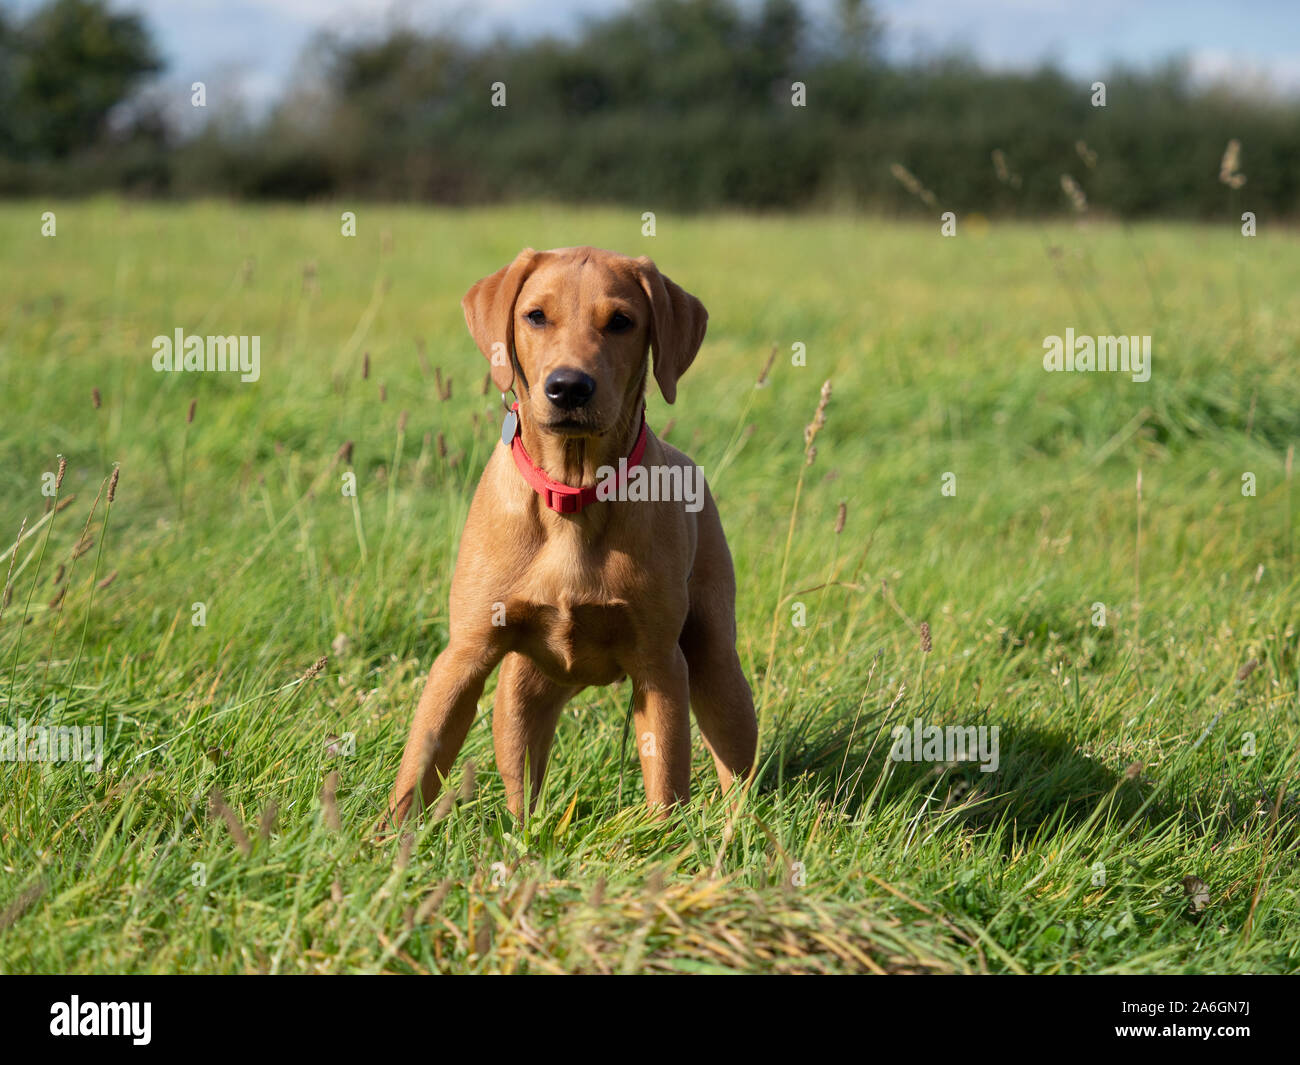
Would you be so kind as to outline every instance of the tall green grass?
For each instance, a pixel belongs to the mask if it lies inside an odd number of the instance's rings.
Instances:
[[[0,628],[2,720],[104,726],[108,743],[102,772],[65,764],[0,763],[0,967],[5,971],[706,971],[1175,972],[1300,970],[1297,846],[1296,484],[1287,456],[1300,434],[1300,260],[1293,235],[1178,226],[970,226],[948,240],[937,229],[847,216],[659,216],[657,238],[640,236],[640,212],[530,207],[459,213],[393,208],[148,207],[114,201],[0,207],[0,545],[13,569]],[[563,716],[541,806],[524,825],[511,821],[492,761],[488,693],[453,777],[457,797],[410,841],[371,842],[425,671],[447,638],[446,600],[459,532],[477,476],[498,435],[500,405],[461,321],[460,295],[520,250],[581,243],[648,255],[710,308],[710,334],[672,409],[652,394],[649,421],[705,467],[737,561],[739,654],[762,705],[761,776],[733,818],[698,741],[693,802],[665,825],[645,817],[631,751],[622,806],[617,798],[624,689],[585,691]],[[261,381],[152,372],[152,337],[186,333],[261,335]],[[1065,331],[1153,335],[1153,377],[1044,373],[1042,340]],[[890,761],[890,729],[915,721],[1000,728],[999,769]],[[809,466],[803,438],[825,380],[834,388]],[[67,459],[55,515],[41,485]],[[341,210],[358,211],[358,237],[340,236]],[[57,212],[57,237],[39,235],[43,210]],[[121,470],[110,511],[106,480]]]

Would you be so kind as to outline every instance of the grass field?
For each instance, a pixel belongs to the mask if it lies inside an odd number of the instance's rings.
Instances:
[[[102,202],[0,206],[0,567],[13,570],[0,628],[1,721],[104,727],[103,771],[65,763],[0,763],[0,969],[6,972],[595,971],[1300,972],[1298,753],[1296,491],[1288,451],[1300,436],[1300,256],[1294,235],[1222,227],[969,223],[951,240],[934,226],[828,216],[658,218],[658,237],[641,237],[641,210],[173,207]],[[525,825],[508,816],[484,711],[452,776],[458,799],[405,844],[371,842],[426,669],[447,638],[446,600],[459,529],[500,420],[458,305],[466,288],[520,250],[582,243],[648,255],[711,310],[709,336],[672,409],[652,393],[648,419],[705,468],[737,561],[739,647],[763,716],[761,777],[733,819],[697,736],[693,802],[665,824],[644,815],[635,752],[620,753],[626,688],[586,691],[563,717],[541,806]],[[1152,335],[1152,378],[1043,371],[1043,338],[1075,333]],[[261,378],[153,372],[151,339],[185,333],[261,336]],[[915,723],[999,728],[999,765],[892,761],[891,728]],[[834,388],[809,466],[803,440],[826,379]],[[62,453],[68,464],[52,519],[47,487]],[[340,236],[341,210],[357,210],[357,237]],[[56,212],[57,236],[40,236],[45,210]]]

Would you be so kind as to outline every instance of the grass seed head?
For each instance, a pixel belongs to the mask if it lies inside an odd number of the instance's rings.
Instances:
[[[320,793],[320,798],[326,826],[330,831],[338,831],[341,825],[337,801],[337,791],[339,780],[339,774],[337,770],[332,770],[326,777]]]
[[[223,820],[241,852],[246,856],[252,852],[252,844],[243,826],[234,810],[227,804],[222,793],[219,788],[214,786],[209,796],[209,809],[212,816],[219,817]]]
[[[1072,210],[1079,214],[1085,213],[1087,207],[1087,201],[1085,193],[1079,184],[1069,174],[1061,174],[1060,179],[1060,184],[1071,206]]]
[[[450,813],[455,803],[456,793],[449,789],[444,789],[439,797],[439,800],[432,813],[432,821],[436,822],[441,820]]]
[[[402,832],[398,852],[395,858],[394,867],[400,869],[405,869],[409,864],[415,841],[415,833],[411,831]]]
[[[1023,184],[1021,175],[1011,170],[1005,153],[1000,149],[994,149],[992,153],[992,159],[997,180],[1013,189],[1019,190]]]
[[[41,898],[45,890],[44,884],[38,882],[28,887],[11,903],[0,914],[0,930],[6,929],[13,924],[37,901]]]
[[[824,382],[820,392],[819,402],[812,421],[806,426],[804,435],[805,447],[806,465],[811,465],[816,455],[816,450],[814,443],[816,437],[825,424],[825,412],[832,392],[831,383],[829,379]]]
[[[300,679],[304,682],[311,680],[318,676],[324,669],[328,661],[328,655],[323,655],[310,667],[304,673]]]
[[[890,172],[894,177],[907,191],[929,207],[937,206],[937,200],[933,192],[926,188],[916,176],[900,163],[894,162],[890,167]]]
[[[459,792],[460,801],[468,801],[474,798],[477,786],[475,763],[471,760],[466,760]]]
[[[454,882],[449,878],[446,879],[425,898],[415,912],[414,919],[416,924],[423,924],[441,905],[449,893]]]
[[[1235,138],[1229,141],[1225,149],[1221,162],[1219,178],[1220,182],[1233,189],[1240,189],[1246,182],[1246,176],[1239,171],[1241,143]]]
[[[259,835],[264,840],[269,840],[275,829],[278,816],[278,807],[273,799],[264,809],[259,820]]]

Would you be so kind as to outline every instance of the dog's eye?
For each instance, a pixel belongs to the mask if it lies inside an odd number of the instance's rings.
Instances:
[[[547,320],[543,311],[538,308],[526,313],[525,317],[535,326],[544,326]]]
[[[621,312],[616,312],[610,321],[607,327],[609,331],[617,333],[626,331],[633,326],[632,320],[626,315]]]

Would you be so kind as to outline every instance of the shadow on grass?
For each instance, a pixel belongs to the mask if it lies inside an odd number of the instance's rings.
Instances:
[[[831,799],[850,816],[858,816],[874,791],[873,805],[910,798],[928,802],[931,814],[960,807],[955,819],[969,828],[984,829],[1002,822],[1015,825],[1020,837],[1049,824],[1058,829],[1084,824],[1106,797],[1114,791],[1113,815],[1125,819],[1139,812],[1146,792],[1140,781],[1121,781],[1120,775],[1079,751],[1070,735],[1029,725],[1010,725],[966,717],[957,722],[930,707],[902,716],[884,709],[862,716],[855,725],[841,718],[828,722],[811,717],[791,724],[768,749],[760,790],[774,790],[798,778]],[[956,731],[956,726],[984,728],[983,741],[966,746]],[[1168,815],[1152,807],[1144,816],[1152,820]],[[930,725],[945,730],[937,744]],[[912,750],[919,735],[920,750]]]
[[[966,715],[959,720],[932,703],[908,714],[883,708],[863,713],[858,720],[812,712],[777,731],[777,740],[765,751],[760,790],[774,791],[798,779],[855,818],[874,794],[873,809],[898,800],[925,807],[930,816],[946,813],[967,830],[982,831],[1001,824],[1015,826],[1006,843],[1047,828],[1054,832],[1081,826],[1113,795],[1097,826],[1099,831],[1137,817],[1140,830],[1176,819],[1192,834],[1212,833],[1222,840],[1253,821],[1269,822],[1286,767],[1279,765],[1262,780],[1226,779],[1222,771],[1206,775],[1189,768],[1164,770],[1176,774],[1165,791],[1143,808],[1157,782],[1140,772],[1133,780],[1080,751],[1075,737],[1069,732]],[[989,773],[981,770],[981,756],[993,753],[989,744],[963,759],[948,751],[918,760],[894,760],[899,727],[914,734],[918,718],[923,726],[988,726],[987,740],[997,725],[996,768],[988,757]],[[1284,790],[1277,820],[1276,846],[1294,839],[1300,824],[1300,798]]]

